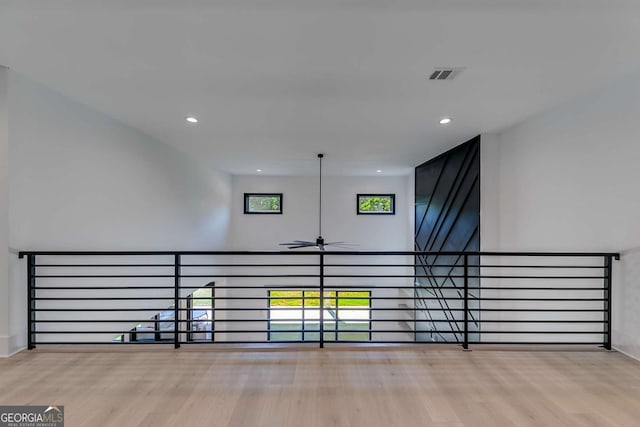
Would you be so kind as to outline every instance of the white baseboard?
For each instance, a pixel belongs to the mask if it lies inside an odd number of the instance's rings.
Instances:
[[[640,357],[631,354],[616,347],[612,347],[614,350],[628,357],[640,362]]]
[[[25,347],[19,348],[16,350],[12,352],[5,357],[11,357],[27,349],[26,345]]]
[[[0,336],[0,358],[7,358],[12,356],[26,349],[26,346],[22,345],[17,345],[18,338],[17,334],[12,336]]]

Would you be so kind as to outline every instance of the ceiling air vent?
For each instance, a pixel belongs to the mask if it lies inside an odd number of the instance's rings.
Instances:
[[[429,78],[431,80],[453,80],[462,72],[463,68],[459,67],[444,67],[442,68],[436,68],[432,73]]]

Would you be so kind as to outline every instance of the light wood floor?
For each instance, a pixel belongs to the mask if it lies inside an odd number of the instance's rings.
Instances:
[[[0,360],[0,404],[64,404],[67,426],[401,426],[498,426],[502,425],[571,426],[609,425],[640,426],[640,363],[614,352],[594,351],[515,351],[475,350],[467,353],[453,348],[431,347],[400,348],[227,350],[208,348],[174,350],[169,348],[122,351],[113,350],[39,349]]]

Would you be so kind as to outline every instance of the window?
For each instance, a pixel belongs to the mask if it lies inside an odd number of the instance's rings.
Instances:
[[[269,304],[268,341],[319,341],[320,335],[320,295],[319,291],[301,290],[269,290],[268,295]],[[324,341],[371,341],[371,291],[337,291],[325,291],[323,316]]]
[[[282,193],[244,193],[244,214],[282,214]]]
[[[377,214],[395,215],[395,194],[357,194],[357,213],[366,215]]]

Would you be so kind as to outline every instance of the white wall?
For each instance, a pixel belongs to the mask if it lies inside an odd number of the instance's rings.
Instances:
[[[640,198],[637,193],[640,180],[640,119],[640,74],[633,74],[607,85],[599,90],[557,107],[499,134],[483,140],[483,168],[482,217],[483,249],[559,251],[622,251],[640,246]],[[614,325],[613,340],[616,347],[640,358],[640,280],[637,275],[638,255],[628,254],[616,265],[613,300]]]
[[[8,189],[9,188],[8,177],[8,69],[4,67],[0,66],[0,355],[9,354],[8,344],[10,332],[9,319],[9,283],[8,266],[9,256],[8,249],[9,245],[8,222],[8,204],[9,200]]]
[[[230,180],[227,176],[206,168],[166,145],[154,140],[135,130],[87,108],[12,72],[10,76],[10,127],[9,132],[11,167],[11,244],[21,249],[166,249],[170,248],[211,249],[225,247],[229,217]]]
[[[413,249],[413,176],[376,177],[341,177],[331,176],[323,178],[323,236],[327,242],[342,241],[358,245],[346,250],[406,251]],[[239,250],[288,250],[277,243],[295,240],[315,240],[318,234],[318,177],[234,176],[232,180],[233,196],[231,230],[233,248]],[[396,299],[413,295],[403,290],[376,288],[383,285],[412,286],[412,281],[407,278],[326,278],[325,286],[364,286],[371,291],[373,297],[384,297],[389,299],[371,301],[374,308],[400,308],[400,304],[412,305],[412,301]],[[267,278],[249,278],[229,279],[226,284],[234,286],[259,286],[259,289],[229,289],[224,296],[266,298],[266,290],[274,288],[274,283],[290,286],[319,286],[317,277]],[[356,215],[356,197],[357,193],[396,193],[396,215]],[[245,193],[283,193],[283,215],[244,215],[243,208]],[[383,267],[352,267],[346,268],[327,267],[324,272],[329,275],[355,274],[360,275],[412,275],[413,268]],[[412,257],[399,256],[387,257],[382,261],[379,257],[351,257],[331,258],[329,248],[326,253],[326,263],[363,264],[412,264]],[[399,325],[380,320],[403,318],[412,326],[412,309],[402,309],[398,311],[375,311],[371,314],[373,330],[388,329],[402,330]],[[260,311],[227,313],[227,319],[241,317],[254,319],[254,323],[229,323],[222,327],[228,331],[236,328],[266,329],[268,314],[266,309]],[[235,262],[319,263],[317,257],[291,255],[275,259],[236,258]],[[266,300],[226,300],[226,307],[243,307],[266,308]],[[266,340],[266,332],[250,334],[227,333],[221,337],[228,340],[248,339],[253,340]],[[411,340],[413,336],[408,330],[406,334],[373,333],[373,340]],[[285,274],[318,275],[317,267],[297,268],[286,269]],[[283,269],[251,269],[254,274],[283,274]]]
[[[9,246],[23,250],[211,250],[226,248],[230,216],[230,178],[197,163],[176,150],[100,113],[67,98],[15,72],[9,71],[9,157],[10,161]],[[11,265],[9,353],[25,346],[25,295],[24,263],[11,256]]]
[[[330,176],[323,178],[323,236],[326,241],[342,241],[358,244],[352,250],[412,250],[413,244],[411,229],[413,210],[413,194],[409,192],[413,176],[371,177],[340,177]],[[315,240],[318,233],[318,177],[233,176],[232,181],[233,195],[232,199],[231,244],[235,249],[270,250],[278,250],[283,248],[277,243],[295,240]],[[283,192],[283,215],[243,215],[243,196],[244,192]],[[369,216],[356,214],[356,197],[357,193],[396,193],[396,215],[373,215]]]

